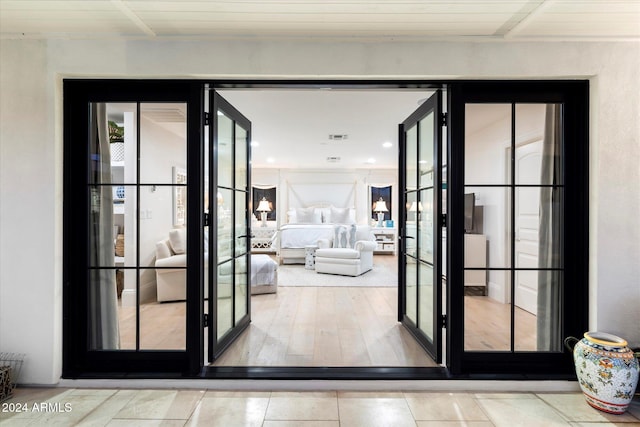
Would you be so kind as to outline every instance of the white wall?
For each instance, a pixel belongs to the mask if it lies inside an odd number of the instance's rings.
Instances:
[[[612,332],[627,338],[632,346],[640,346],[640,285],[640,223],[636,220],[640,209],[640,108],[638,103],[640,58],[639,43],[462,43],[378,42],[374,43],[313,41],[196,41],[130,40],[126,41],[2,40],[0,44],[0,239],[0,350],[27,353],[21,383],[56,383],[61,372],[62,242],[62,77],[140,77],[371,78],[589,78],[591,82],[590,272],[590,328]]]
[[[277,187],[277,198],[278,224],[286,223],[286,213],[288,208],[299,207],[296,200],[288,200],[292,191],[298,191],[306,184],[318,185],[317,190],[323,192],[319,194],[306,194],[301,196],[317,202],[324,202],[334,200],[325,193],[335,190],[339,185],[341,189],[352,191],[350,198],[339,196],[352,203],[356,210],[356,222],[360,224],[368,224],[370,216],[370,186],[392,185],[392,216],[397,221],[397,169],[358,169],[350,170],[338,169],[312,170],[265,168],[252,168],[252,184],[257,185],[272,185]],[[335,207],[352,207],[336,202]]]

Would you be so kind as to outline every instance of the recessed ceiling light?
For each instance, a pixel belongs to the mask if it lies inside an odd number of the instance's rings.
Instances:
[[[265,160],[269,163],[273,163],[275,160],[274,158],[270,157],[269,157]]]
[[[253,140],[250,145],[253,147],[257,147],[261,144],[257,141]]]
[[[393,144],[392,143],[387,141],[388,142],[385,142],[381,145],[385,148],[389,148],[393,146]]]
[[[366,163],[371,164],[375,163],[376,162],[375,158],[370,158],[368,159],[367,159]]]

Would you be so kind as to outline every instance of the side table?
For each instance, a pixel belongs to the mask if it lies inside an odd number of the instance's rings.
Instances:
[[[306,246],[305,247],[305,269],[315,270],[315,255],[316,251],[319,247],[315,245],[308,245]]]

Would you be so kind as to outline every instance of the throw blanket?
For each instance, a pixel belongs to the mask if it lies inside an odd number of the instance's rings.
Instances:
[[[319,239],[332,239],[334,232],[334,224],[288,224],[282,226],[276,235],[279,235],[279,248],[303,248],[307,245],[316,245]]]
[[[277,263],[268,256],[266,255],[252,255],[251,260],[251,286],[266,285],[271,285],[275,284],[275,273],[277,269]]]

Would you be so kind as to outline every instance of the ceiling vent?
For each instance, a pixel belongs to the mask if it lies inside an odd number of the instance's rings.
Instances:
[[[338,163],[341,159],[340,157],[336,156],[330,156],[326,158],[327,162],[332,163]]]
[[[346,134],[329,134],[329,140],[334,141],[343,141],[348,139],[348,135]]]

